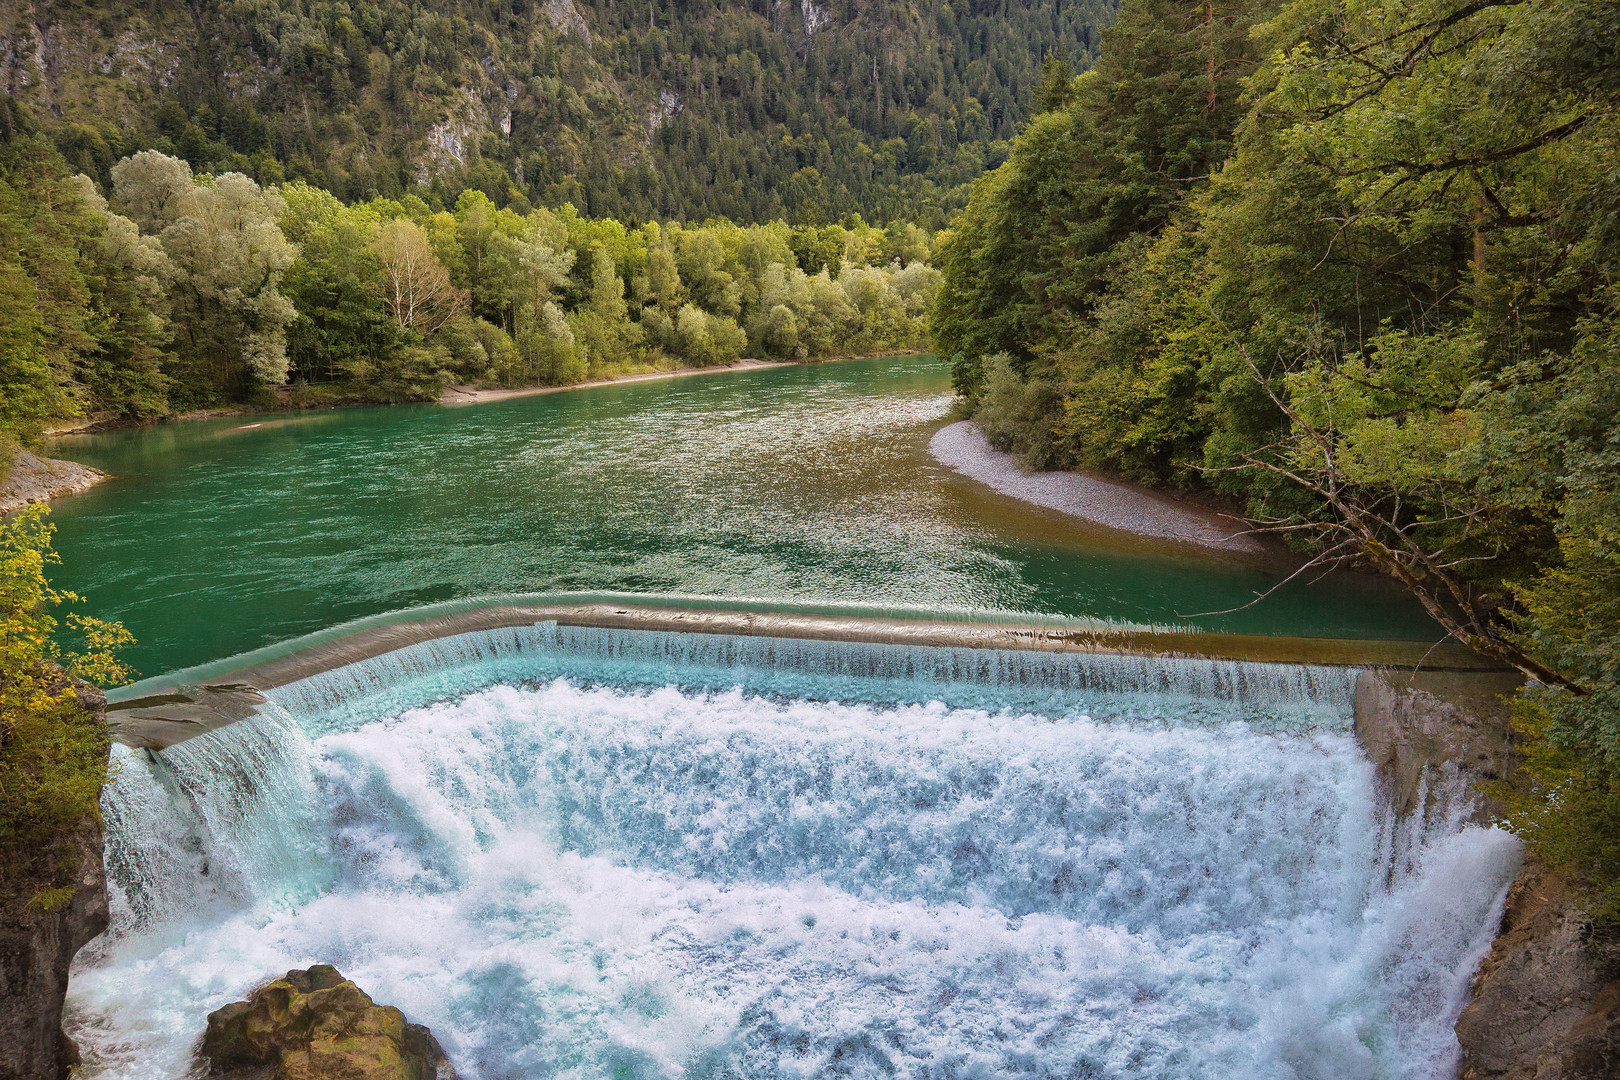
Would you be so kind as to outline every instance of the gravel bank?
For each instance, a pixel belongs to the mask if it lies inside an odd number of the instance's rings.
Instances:
[[[1242,526],[1212,512],[1184,505],[1135,487],[1074,472],[1024,473],[1010,454],[994,449],[974,422],[963,421],[941,428],[929,443],[932,456],[942,464],[1001,493],[1096,524],[1153,538],[1189,543],[1227,552],[1262,554],[1268,550],[1254,536],[1233,536]]]

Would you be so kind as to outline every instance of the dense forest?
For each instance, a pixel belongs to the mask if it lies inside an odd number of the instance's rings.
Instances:
[[[73,170],[107,183],[113,163],[142,149],[160,150],[208,173],[240,172],[267,186],[295,179],[330,191],[346,202],[419,194],[446,209],[470,186],[502,208],[572,204],[589,217],[829,223],[852,211],[877,222],[904,217],[934,229],[965,199],[966,185],[999,159],[1024,113],[1042,56],[1058,51],[1086,61],[1117,0],[898,3],[894,0],[722,0],[692,5],[646,0],[247,0],[183,5],[138,0],[131,4],[16,4],[0,15],[0,81],[8,94],[48,117]]]
[[[1086,466],[1157,484],[1209,487],[1244,501],[1257,528],[1284,535],[1313,556],[1303,574],[1351,561],[1380,568],[1407,585],[1453,636],[1534,680],[1516,708],[1530,756],[1515,825],[1553,864],[1578,871],[1592,885],[1596,914],[1620,918],[1620,281],[1620,64],[1620,6],[1609,0],[1328,0],[1128,1],[1104,41],[1098,68],[1075,79],[1054,62],[1038,96],[1042,109],[1015,139],[1007,162],[977,183],[969,204],[938,247],[944,277],[932,327],[967,403],[991,439],[1035,467]]]
[[[196,174],[184,160],[143,150],[111,166],[105,194],[91,177],[74,174],[29,112],[7,101],[0,128],[0,437],[25,440],[70,417],[141,422],[186,409],[234,403],[275,404],[274,387],[294,406],[434,398],[445,384],[556,385],[633,370],[728,363],[744,355],[792,359],[923,348],[937,273],[927,265],[931,236],[908,222],[877,229],[853,214],[832,225],[639,224],[584,217],[567,203],[557,210],[498,207],[479,189],[464,189],[450,209],[435,209],[417,195],[349,203],[299,180],[267,187],[240,173]]]

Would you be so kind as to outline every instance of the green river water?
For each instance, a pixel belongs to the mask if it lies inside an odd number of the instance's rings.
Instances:
[[[950,409],[950,386],[943,365],[930,356],[784,367],[600,387],[461,407],[422,405],[216,419],[66,438],[51,452],[104,469],[116,479],[56,504],[59,585],[87,594],[91,613],[124,621],[140,640],[128,657],[145,676],[216,659],[361,616],[453,598],[536,591],[607,590],[783,600],[1024,611],[1253,633],[1356,638],[1433,639],[1441,635],[1421,611],[1387,582],[1351,575],[1288,590],[1242,612],[1188,619],[1188,615],[1244,604],[1283,573],[1274,567],[1141,542],[1003,497],[932,462],[926,444]]]

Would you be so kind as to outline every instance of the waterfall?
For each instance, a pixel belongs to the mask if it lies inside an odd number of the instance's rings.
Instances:
[[[309,739],[284,710],[272,709],[249,721],[204,734],[160,753],[115,746],[111,765],[114,778],[102,801],[107,838],[104,855],[112,897],[123,928],[135,930],[204,917],[210,908],[236,906],[266,898],[266,884],[289,898],[310,895],[325,883],[323,853],[299,827],[312,816],[316,794],[309,768]]]
[[[960,707],[1045,711],[1123,720],[1242,721],[1269,729],[1349,730],[1356,672],[1348,668],[1198,658],[955,647],[568,626],[548,622],[440,637],[330,670],[269,691],[271,697],[299,715],[340,724],[345,718],[447,698],[493,681],[530,682],[558,677],[640,686],[677,685],[693,691],[739,687],[756,694],[893,703],[937,701]]]
[[[1349,733],[1354,672],[1328,667],[568,627],[549,622],[437,638],[270,689],[256,715],[159,752],[123,749],[104,800],[116,925],[79,960],[70,1019],[94,1078],[180,1076],[207,1012],[285,968],[327,961],[434,1030],[465,1077],[1091,1076],[1096,1077],[1443,1077],[1456,1062],[1450,1027],[1493,931],[1518,852],[1510,836],[1467,824],[1465,791],[1422,800],[1428,816],[1396,822],[1379,799],[1371,767]]]

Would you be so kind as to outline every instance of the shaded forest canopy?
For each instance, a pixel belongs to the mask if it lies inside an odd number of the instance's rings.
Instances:
[[[106,182],[112,163],[140,149],[158,149],[209,173],[240,172],[265,185],[299,179],[351,201],[419,193],[448,208],[466,186],[481,190],[500,206],[575,206],[587,216],[827,223],[853,211],[878,222],[902,217],[936,229],[966,198],[966,185],[1000,158],[1025,113],[1043,56],[1057,51],[1088,62],[1118,0],[935,0],[920,5],[886,0],[719,0],[689,5],[650,0],[336,0],[232,0],[184,5],[140,0],[130,4],[18,4],[0,18],[0,80],[10,95],[57,121],[52,130],[72,168]]]

